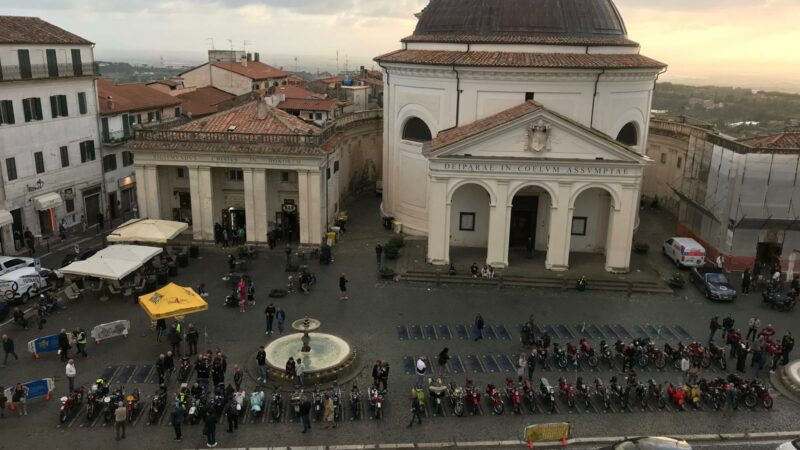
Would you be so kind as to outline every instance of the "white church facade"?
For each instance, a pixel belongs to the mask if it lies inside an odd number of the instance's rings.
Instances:
[[[611,0],[517,0],[433,0],[420,14],[414,34],[402,40],[402,49],[376,58],[384,71],[383,213],[401,222],[406,233],[428,235],[427,260],[434,264],[449,264],[451,247],[486,247],[486,263],[498,267],[509,266],[509,248],[531,246],[537,251],[546,252],[545,265],[550,270],[567,270],[571,252],[604,253],[606,271],[628,272],[644,167],[648,162],[643,153],[654,83],[666,65],[639,54],[639,45],[627,39],[624,23]]]

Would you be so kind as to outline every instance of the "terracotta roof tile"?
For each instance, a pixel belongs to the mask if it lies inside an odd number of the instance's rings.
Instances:
[[[454,143],[477,135],[535,111],[542,109],[542,106],[532,101],[528,101],[517,106],[460,127],[448,129],[441,132],[431,141],[431,149],[435,150],[450,145]]]
[[[598,46],[602,45],[623,46],[637,46],[639,44],[622,36],[584,36],[549,34],[535,35],[478,35],[456,34],[430,34],[428,35],[412,35],[402,39],[402,42],[466,43],[527,44],[562,45],[585,45]]]
[[[0,43],[5,44],[61,44],[92,45],[92,42],[36,17],[10,16],[0,16]]]
[[[224,102],[235,98],[236,96],[216,88],[209,86],[200,88],[194,91],[178,95],[177,98],[182,99],[182,109],[185,114],[190,114],[194,117],[199,117],[215,113],[218,111],[217,105]]]
[[[490,67],[525,67],[598,69],[605,68],[611,69],[644,68],[660,69],[666,67],[665,64],[638,54],[596,54],[574,53],[534,53],[512,52],[470,52],[425,50],[400,50],[380,56],[374,59],[381,62],[417,64]]]
[[[213,66],[233,72],[255,80],[261,80],[277,78],[284,78],[290,75],[286,72],[281,70],[260,62],[251,61],[247,63],[246,67],[239,63],[235,62],[223,62],[213,63]]]
[[[285,94],[287,99],[320,99],[324,98],[324,96],[307,90],[303,88],[298,86],[288,85],[284,85],[276,87],[275,92],[277,94]]]
[[[280,102],[277,107],[282,110],[296,110],[319,111],[327,111],[329,112],[334,110],[336,106],[336,100],[312,99],[306,99],[288,98],[284,101]]]
[[[173,129],[179,131],[228,132],[231,126],[236,128],[231,133],[270,134],[292,135],[297,134],[319,134],[320,128],[313,124],[308,123],[290,114],[273,107],[267,106],[267,114],[265,119],[258,119],[258,108],[259,100],[191,122],[185,125]]]
[[[100,113],[104,115],[125,112],[139,111],[150,109],[162,108],[181,104],[181,100],[177,98],[161,92],[149,87],[142,83],[136,83],[116,84],[102,78],[98,80],[98,101],[100,108]],[[108,101],[108,96],[112,97],[113,102]]]
[[[782,149],[800,149],[800,128],[794,127],[789,127],[783,133],[765,136],[758,136],[739,140],[738,142],[757,148]]]

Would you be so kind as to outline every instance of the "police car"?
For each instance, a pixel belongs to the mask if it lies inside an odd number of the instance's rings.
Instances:
[[[63,275],[60,271],[42,268],[38,271],[33,267],[25,267],[5,274],[0,277],[0,296],[10,302],[27,303],[30,298],[54,288],[60,287],[63,283]]]

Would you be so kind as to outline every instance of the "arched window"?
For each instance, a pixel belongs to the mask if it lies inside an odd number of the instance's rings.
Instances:
[[[420,142],[424,142],[431,141],[432,139],[431,131],[424,121],[416,117],[411,117],[406,123],[403,129],[402,135],[402,139]]]
[[[634,146],[638,145],[638,132],[636,124],[634,122],[630,122],[623,126],[618,135],[616,140],[620,142],[629,146]]]

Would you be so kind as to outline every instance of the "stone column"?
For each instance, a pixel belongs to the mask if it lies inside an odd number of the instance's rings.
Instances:
[[[253,169],[253,176],[254,209],[255,219],[255,234],[248,237],[248,241],[262,243],[267,242],[268,223],[267,210],[268,203],[267,196],[267,181],[265,169]]]
[[[306,200],[309,220],[308,221],[308,240],[304,242],[315,245],[320,245],[322,241],[322,230],[323,226],[322,217],[322,196],[321,171],[309,171],[307,178],[308,187]]]
[[[509,231],[508,212],[510,209],[508,197],[508,191],[509,185],[507,181],[497,181],[495,191],[496,197],[494,202],[490,206],[490,210],[487,251],[487,264],[497,268],[503,268],[508,266],[508,237]]]
[[[566,271],[569,267],[569,256],[571,236],[571,222],[573,214],[573,210],[569,204],[572,188],[571,183],[559,183],[557,192],[558,198],[552,200],[552,207],[548,232],[549,235],[546,259],[546,269],[554,271]]]
[[[210,167],[189,167],[190,191],[192,211],[193,231],[193,239],[203,241],[214,241],[213,227],[214,225],[213,216],[213,188]]]
[[[2,233],[2,249],[3,255],[15,255],[16,251],[14,244],[13,232],[11,224],[0,227],[0,233]]]
[[[148,217],[147,192],[146,165],[138,164],[134,164],[134,172],[137,178],[136,191],[138,214],[140,218],[144,218]]]
[[[606,245],[606,259],[605,268],[608,272],[621,273],[627,273],[629,269],[634,227],[636,218],[638,202],[638,188],[625,186],[621,190],[620,205],[612,205],[610,210]]]
[[[299,231],[300,243],[309,243],[309,206],[307,201],[309,193],[309,182],[308,171],[304,170],[297,170],[298,178],[298,206]]]
[[[244,202],[246,218],[245,224],[246,238],[247,242],[253,242],[256,232],[256,222],[257,220],[255,212],[255,196],[253,186],[253,168],[243,168]]]
[[[450,225],[450,214],[451,206],[447,196],[447,181],[442,179],[431,178],[429,183],[428,234],[428,253],[427,258],[428,262],[437,265],[445,265],[449,263]]]
[[[137,182],[137,193],[139,208],[139,214],[141,218],[161,219],[160,194],[160,186],[158,174],[158,166],[154,165],[135,165],[136,175],[142,177]]]

